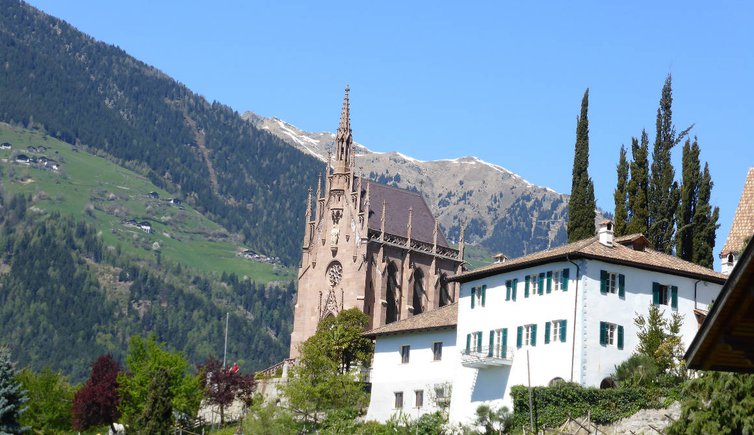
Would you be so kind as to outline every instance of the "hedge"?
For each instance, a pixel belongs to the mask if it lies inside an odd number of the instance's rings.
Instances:
[[[651,388],[623,388],[601,389],[591,387],[586,388],[574,383],[563,383],[550,387],[533,387],[533,405],[537,427],[557,427],[563,424],[569,417],[577,418],[585,415],[591,411],[591,420],[598,424],[610,424],[621,419],[632,415],[641,409],[652,408],[661,408],[663,404],[661,399],[673,393],[665,389]],[[515,427],[529,426],[529,389],[525,386],[520,385],[511,387],[511,394],[513,401]]]

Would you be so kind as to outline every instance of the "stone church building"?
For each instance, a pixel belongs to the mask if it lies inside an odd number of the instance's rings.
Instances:
[[[334,162],[329,159],[324,176],[324,189],[319,179],[314,200],[310,189],[306,212],[301,265],[298,274],[298,289],[291,340],[291,358],[298,356],[298,345],[315,333],[319,321],[327,316],[337,315],[341,310],[357,307],[370,317],[370,329],[447,305],[457,300],[458,284],[448,283],[447,277],[462,272],[464,243],[462,230],[458,249],[451,248],[441,231],[429,207],[420,194],[376,183],[357,176],[354,170],[353,138],[350,123],[348,87],[346,90],[340,121],[336,136]]]

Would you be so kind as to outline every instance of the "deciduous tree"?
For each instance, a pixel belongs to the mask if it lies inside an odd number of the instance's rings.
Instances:
[[[120,416],[119,407],[120,399],[117,380],[118,376],[123,370],[121,366],[110,354],[99,356],[92,364],[92,369],[89,377],[84,385],[75,395],[73,401],[73,427],[77,430],[81,431],[93,426],[108,425],[114,430],[113,424]]]
[[[38,374],[27,368],[18,373],[18,378],[29,399],[27,403],[28,409],[22,417],[21,422],[35,431],[46,433],[54,431],[59,431],[63,432],[71,430],[71,411],[74,394],[74,388],[63,374],[45,368]]]
[[[222,362],[215,358],[209,358],[200,369],[200,378],[204,392],[204,396],[209,404],[218,406],[220,413],[220,421],[223,426],[225,422],[225,410],[227,406],[231,405],[236,398],[250,398],[255,388],[254,374],[243,374],[239,371],[237,366],[229,368],[223,367]]]

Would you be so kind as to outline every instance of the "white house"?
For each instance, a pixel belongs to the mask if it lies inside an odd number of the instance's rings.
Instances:
[[[450,386],[460,365],[460,353],[456,346],[456,334],[457,304],[453,304],[388,324],[364,333],[375,340],[375,350],[370,377],[372,388],[369,408],[366,419],[383,422],[402,413],[414,420],[423,414],[434,412],[442,408],[447,409],[447,404],[450,398]]]
[[[450,416],[452,422],[470,422],[479,404],[513,407],[509,389],[515,385],[546,385],[557,379],[576,382],[586,386],[599,386],[610,381],[609,377],[616,365],[630,357],[638,343],[634,319],[638,313],[646,315],[651,304],[660,305],[668,317],[675,311],[685,316],[681,334],[687,347],[698,329],[694,310],[705,310],[718,294],[726,277],[707,268],[649,249],[647,239],[639,234],[613,239],[612,223],[606,220],[600,227],[598,236],[460,274],[450,279],[461,283],[458,306],[457,342],[460,360],[457,368],[448,367],[448,375],[453,377]],[[378,341],[382,350],[375,357],[375,372],[384,370],[378,365],[384,357],[394,359],[389,378],[394,380],[388,386],[382,387],[383,373],[373,379],[373,393],[386,394],[404,385],[410,390],[400,369],[397,348],[412,336],[403,334]],[[435,338],[422,336],[424,346]]]

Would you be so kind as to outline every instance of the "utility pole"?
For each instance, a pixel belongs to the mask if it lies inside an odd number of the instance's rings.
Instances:
[[[529,351],[527,348],[527,375],[528,379],[529,399],[530,420],[531,430],[536,433],[536,431],[534,427],[533,404],[532,390],[530,376],[530,366],[529,355]]]
[[[228,337],[228,328],[229,316],[229,312],[227,312],[226,315],[225,336],[224,344],[223,367],[224,369],[226,366],[227,347]]]

